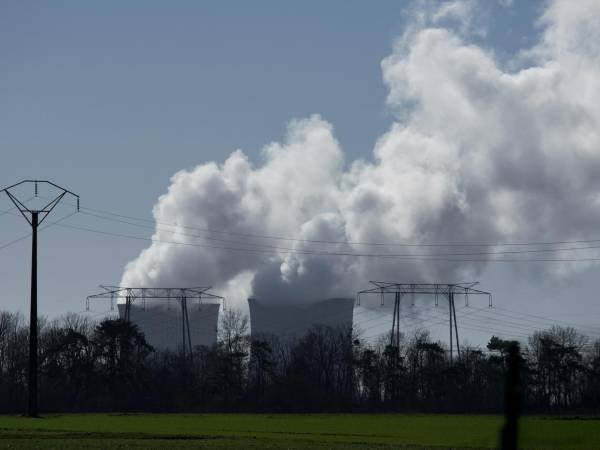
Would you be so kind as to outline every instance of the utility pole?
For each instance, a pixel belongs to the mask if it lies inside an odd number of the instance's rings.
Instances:
[[[28,417],[38,417],[38,337],[37,314],[37,234],[39,226],[66,194],[73,196],[77,202],[77,208],[79,212],[79,196],[51,182],[43,180],[25,180],[1,190],[6,194],[30,225],[32,229],[32,255],[31,278],[29,350],[28,383]],[[41,208],[31,209],[24,204],[30,200],[20,201],[12,191],[16,191],[20,186],[34,184],[34,197],[38,197],[38,188],[40,184],[51,186],[58,193],[55,198]]]
[[[501,450],[516,450],[518,442],[518,421],[520,413],[522,396],[520,381],[520,363],[521,359],[519,345],[515,344],[510,346],[507,361],[508,366],[507,368],[505,394],[505,424],[501,433]]]
[[[400,350],[400,310],[401,292],[395,292],[394,308],[393,315],[393,321],[392,328],[390,336],[390,346],[395,347],[398,354]]]

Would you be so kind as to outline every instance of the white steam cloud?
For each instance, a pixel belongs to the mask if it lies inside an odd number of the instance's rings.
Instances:
[[[550,2],[539,22],[543,29],[539,43],[514,59],[530,61],[530,65],[513,72],[502,69],[491,52],[469,43],[466,33],[436,26],[435,15],[397,41],[393,53],[382,62],[383,78],[389,89],[388,103],[397,120],[375,145],[372,159],[347,163],[330,124],[318,115],[290,122],[284,141],[264,147],[262,163],[254,167],[240,149],[231,154],[222,165],[211,162],[174,175],[167,193],[160,197],[153,211],[157,224],[154,240],[184,242],[195,245],[173,245],[155,242],[127,265],[121,283],[130,286],[192,286],[208,282],[231,297],[243,300],[250,294],[262,299],[297,300],[352,295],[370,279],[417,280],[457,280],[472,275],[483,265],[479,262],[417,261],[406,262],[366,257],[310,255],[302,251],[419,254],[453,250],[321,244],[309,241],[393,242],[398,243],[465,242],[490,243],[477,251],[493,250],[497,242],[581,239],[596,235],[600,216],[600,1]],[[472,6],[457,4],[437,12],[438,18],[452,16],[471,20]],[[288,236],[299,240],[277,241],[261,239],[250,235]],[[176,223],[178,234],[161,227],[160,223]],[[197,228],[240,233],[232,235],[201,231]],[[293,254],[281,247],[299,250]]]

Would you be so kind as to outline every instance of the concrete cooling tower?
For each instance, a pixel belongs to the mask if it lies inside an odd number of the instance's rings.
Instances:
[[[354,299],[348,298],[334,298],[303,304],[274,304],[270,302],[263,302],[253,298],[248,299],[251,323],[251,333],[253,338],[274,336],[282,340],[291,340],[302,337],[315,325],[321,325],[333,327],[351,327],[353,320]]]
[[[130,307],[130,321],[138,326],[141,332],[145,335],[147,342],[157,350],[166,350],[177,351],[182,349],[183,336],[182,327],[182,312],[180,302],[173,299],[168,305],[147,300],[145,305],[133,303]],[[194,304],[190,302],[187,307],[191,343],[193,347],[201,345],[210,346],[217,342],[217,331],[220,303],[210,303]],[[118,303],[119,318],[125,319],[125,303]]]

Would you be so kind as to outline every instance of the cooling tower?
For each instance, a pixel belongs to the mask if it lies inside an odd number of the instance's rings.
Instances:
[[[333,298],[305,304],[274,304],[270,302],[263,302],[252,298],[248,299],[251,323],[251,333],[253,338],[275,336],[281,340],[291,340],[302,337],[315,325],[322,325],[337,328],[352,326],[353,317],[354,299],[348,298]]]
[[[146,305],[132,304],[130,308],[130,319],[144,334],[148,343],[158,350],[169,350],[176,351],[181,349],[183,336],[182,325],[182,313],[180,301],[171,300],[170,305],[147,300]],[[188,313],[191,343],[193,347],[200,345],[211,346],[217,342],[217,329],[220,303],[208,303],[196,304],[188,302],[187,309]],[[119,318],[125,319],[125,303],[118,303]]]

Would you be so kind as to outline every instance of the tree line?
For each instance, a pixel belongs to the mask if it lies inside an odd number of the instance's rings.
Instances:
[[[248,319],[238,311],[228,310],[221,320],[218,343],[211,347],[197,347],[186,353],[154,350],[134,324],[111,318],[96,323],[83,316],[70,314],[53,321],[40,321],[39,364],[41,410],[48,412],[129,411],[334,412],[356,411],[493,413],[503,411],[507,351],[514,342],[491,336],[486,349],[466,348],[452,358],[443,343],[432,340],[427,330],[419,330],[411,336],[402,336],[399,347],[389,345],[390,340],[383,337],[375,344],[364,342],[360,334],[348,329],[316,326],[296,340],[283,342],[271,336],[250,339]],[[555,326],[546,330],[534,332],[521,347],[521,374],[524,410],[528,412],[563,413],[600,413],[600,340],[592,342],[573,328]],[[0,311],[0,413],[21,413],[26,409],[27,395],[28,327],[22,315]]]

